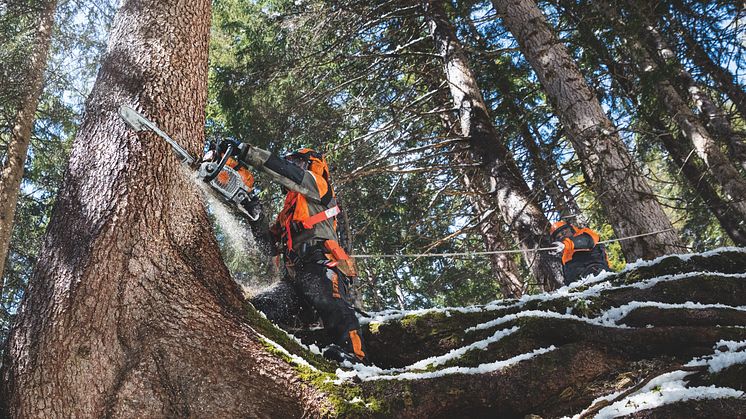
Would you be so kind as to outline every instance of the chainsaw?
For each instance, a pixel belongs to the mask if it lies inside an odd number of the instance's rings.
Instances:
[[[250,180],[249,185],[237,170],[225,164],[238,152],[235,144],[230,143],[225,151],[218,161],[199,161],[191,155],[179,144],[162,131],[151,121],[127,105],[121,105],[118,111],[119,116],[132,128],[136,131],[150,130],[169,144],[183,165],[187,166],[191,170],[196,170],[197,176],[211,187],[221,199],[237,209],[248,218],[256,222],[261,214],[251,214],[245,207],[245,203],[257,200],[256,191],[253,187],[253,177],[249,174]]]

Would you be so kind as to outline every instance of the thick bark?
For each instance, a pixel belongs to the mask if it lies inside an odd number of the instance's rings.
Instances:
[[[695,65],[703,70],[716,84],[718,89],[727,95],[740,115],[742,119],[746,120],[746,92],[731,73],[716,63],[710,56],[701,43],[697,42],[693,34],[676,17],[672,17],[668,20],[672,23],[678,34],[684,42],[688,53]],[[675,0],[671,3],[676,10],[682,15],[687,15],[688,11],[682,1]],[[737,2],[743,7],[743,2]]]
[[[687,92],[701,117],[705,122],[707,130],[718,143],[727,146],[732,161],[746,169],[746,145],[742,136],[735,132],[724,111],[715,104],[704,87],[699,83],[693,77],[678,60],[665,39],[655,27],[645,13],[640,13],[642,6],[632,0],[631,5],[640,18],[644,26],[641,35],[647,47],[656,54],[659,62],[663,65],[673,69],[676,75],[676,81],[681,85],[680,92]]]
[[[668,152],[675,167],[681,170],[684,178],[694,192],[698,194],[711,213],[717,218],[722,228],[737,245],[746,245],[746,226],[741,225],[740,220],[746,216],[741,210],[738,204],[723,200],[714,186],[715,181],[708,172],[700,158],[690,153],[691,146],[687,139],[673,134],[666,128],[660,116],[647,113],[640,116],[653,130],[657,138]],[[623,95],[635,102],[636,96],[643,90],[636,84],[634,77],[625,66],[611,56],[606,46],[594,34],[590,25],[586,22],[581,23],[580,18],[574,21],[581,35],[584,44],[590,47],[602,64],[606,66],[613,80],[618,84]],[[568,11],[568,16],[575,16],[575,3],[571,1],[560,1],[560,5]]]
[[[746,180],[739,173],[737,169],[721,150],[718,144],[690,109],[688,105],[668,79],[660,74],[661,70],[655,59],[649,51],[635,36],[651,36],[647,30],[643,30],[641,34],[624,33],[629,41],[625,50],[629,60],[636,63],[643,77],[658,76],[651,82],[660,102],[664,105],[668,113],[689,141],[693,144],[695,152],[705,163],[715,179],[732,200],[737,200],[732,204],[740,209],[741,213],[746,214],[746,203],[743,199],[746,195]],[[620,17],[608,6],[603,8],[609,16],[614,26],[621,30],[624,26]]]
[[[297,371],[264,349],[260,335],[246,323],[247,306],[223,263],[198,191],[178,163],[168,145],[151,133],[136,134],[121,121],[116,112],[121,103],[136,107],[195,154],[202,149],[204,133],[210,5],[208,0],[190,2],[125,0],[114,21],[107,52],[87,105],[86,116],[73,145],[71,157],[38,263],[11,333],[3,365],[3,398],[11,417],[263,417],[279,415],[297,416],[325,402],[311,387],[297,385]]]
[[[606,115],[565,47],[554,35],[541,11],[532,0],[493,0],[493,5],[501,16],[504,24],[517,40],[523,53],[537,74],[555,109],[582,164],[585,177],[599,198],[617,235],[621,237],[671,229],[671,223],[639,171],[612,124]],[[621,242],[622,249],[627,260],[666,254],[680,250],[680,241],[673,229],[662,233]]]
[[[461,134],[468,139],[476,160],[480,162],[486,175],[490,192],[494,192],[499,211],[515,237],[533,274],[541,284],[550,289],[558,283],[558,262],[546,252],[532,252],[532,249],[548,245],[547,231],[549,223],[536,202],[530,198],[530,192],[510,152],[500,139],[490,118],[475,77],[440,1],[436,0],[427,3],[425,17],[434,40],[436,51],[444,58],[444,70],[453,101],[459,113]]]
[[[480,171],[471,175],[465,172],[462,177],[464,186],[470,193],[471,201],[478,214],[489,214],[478,226],[486,251],[497,251],[509,248],[500,229],[499,218],[492,207],[492,201],[489,194],[485,192],[485,188],[488,184],[484,178],[480,178]],[[519,298],[524,294],[525,285],[519,274],[519,267],[508,254],[490,254],[489,259],[491,268],[496,280],[500,286],[502,294],[505,298]]]
[[[20,185],[24,172],[24,167],[38,103],[43,88],[44,76],[51,37],[56,0],[48,0],[40,10],[33,48],[28,58],[26,68],[27,85],[20,101],[8,143],[7,154],[0,168],[0,298],[3,293],[4,268],[7,257],[12,231]]]

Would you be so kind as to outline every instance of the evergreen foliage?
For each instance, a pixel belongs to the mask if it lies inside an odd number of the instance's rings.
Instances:
[[[305,145],[326,152],[336,189],[349,221],[352,254],[379,254],[483,251],[485,244],[478,228],[484,215],[476,210],[461,177],[475,168],[457,160],[467,144],[443,123],[455,114],[419,4],[375,1],[269,0],[215,0],[213,9],[207,133],[210,138],[231,137],[281,154]],[[677,62],[693,76],[743,139],[745,123],[736,100],[713,71],[714,65],[730,75],[737,88],[744,84],[744,9],[734,2],[681,0],[657,3],[650,16],[673,49],[674,57],[660,72],[642,76],[626,58],[622,47],[641,27],[640,13],[627,3],[619,9],[629,29],[621,32],[586,0],[555,0],[539,4],[560,38],[570,51],[657,195],[691,250],[699,251],[733,243],[694,187],[687,183],[659,138],[661,126],[674,135],[678,133],[651,86],[659,76],[677,81],[670,66]],[[467,52],[495,126],[514,156],[536,199],[551,221],[567,216],[600,232],[604,240],[614,233],[596,196],[586,184],[578,159],[534,72],[488,1],[447,2],[447,11]],[[39,110],[22,189],[1,300],[5,312],[13,312],[32,269],[67,158],[70,141],[81,121],[84,98],[94,78],[115,6],[112,2],[61,2],[44,94]],[[500,297],[500,288],[485,256],[461,258],[360,259],[359,287],[365,309],[406,308],[482,303]],[[30,47],[29,24],[34,1],[0,3],[0,134],[7,135],[19,86],[23,85],[22,59]],[[236,277],[253,279],[271,270],[266,260],[258,261],[231,248],[224,234],[217,230],[227,263]],[[281,191],[258,177],[266,212],[275,215],[281,204]],[[609,245],[612,266],[618,269],[625,263],[618,244]],[[706,52],[710,67],[703,66],[702,56],[695,57],[694,44]],[[521,275],[528,276],[528,269],[517,255]],[[493,227],[509,238],[505,223]],[[538,286],[528,279],[529,292]],[[743,197],[724,197],[729,202]]]

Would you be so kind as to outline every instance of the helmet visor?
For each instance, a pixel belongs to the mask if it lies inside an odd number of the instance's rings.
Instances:
[[[304,170],[307,170],[308,168],[309,163],[307,159],[302,156],[295,154],[290,154],[292,155],[285,156],[285,159],[296,166]]]
[[[560,241],[567,237],[571,237],[574,231],[570,224],[567,224],[560,227],[555,231],[551,235],[551,239],[554,241]]]

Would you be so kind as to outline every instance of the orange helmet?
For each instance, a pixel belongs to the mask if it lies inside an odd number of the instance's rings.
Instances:
[[[329,169],[324,157],[323,154],[308,148],[302,148],[285,155],[284,158],[290,161],[298,162],[298,161],[306,163],[306,169],[315,174],[322,176],[325,180],[329,181]]]
[[[572,229],[573,233],[577,229],[572,225],[568,223],[565,221],[557,221],[551,225],[550,232],[550,236],[552,240],[555,240],[558,234],[562,231],[568,228]]]

